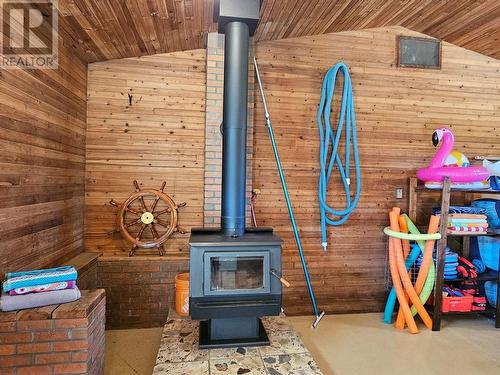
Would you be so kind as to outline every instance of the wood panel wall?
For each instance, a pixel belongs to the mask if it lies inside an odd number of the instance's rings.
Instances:
[[[400,68],[396,66],[396,35],[422,35],[402,28],[384,28],[257,43],[257,55],[279,148],[319,307],[329,312],[381,311],[385,299],[386,283],[386,240],[381,230],[387,225],[387,212],[393,205],[407,209],[408,177],[431,159],[436,151],[431,142],[432,131],[438,126],[450,125],[456,136],[456,147],[471,158],[477,154],[500,154],[500,61],[443,42],[443,57],[442,70]],[[323,75],[339,60],[345,61],[350,68],[355,100],[362,174],[362,196],[357,209],[345,225],[328,229],[330,245],[326,253],[322,253],[317,194],[318,170],[318,133],[316,115]],[[284,291],[286,313],[303,314],[311,312],[302,272],[263,116],[261,104],[257,102],[254,131],[254,187],[262,190],[255,203],[259,225],[273,226],[285,240],[283,257],[284,275],[293,285]],[[330,200],[337,208],[343,204],[342,196],[338,194],[339,181],[332,177]],[[404,187],[404,200],[395,200],[395,190]]]
[[[89,65],[88,86],[88,114],[86,158],[85,246],[88,251],[99,251],[109,255],[121,255],[130,248],[119,234],[112,235],[108,234],[115,226],[115,209],[109,205],[110,198],[122,203],[134,189],[132,183],[135,178],[143,187],[159,189],[162,181],[167,181],[165,190],[177,203],[186,202],[187,206],[180,211],[180,225],[188,230],[193,226],[203,226],[204,125],[205,121],[206,53],[202,49],[144,57],[115,60]],[[166,243],[166,250],[171,253],[187,252],[188,234],[183,235],[177,234]]]
[[[59,68],[55,70],[1,70],[0,77],[0,276],[9,271],[44,267],[62,258],[70,257],[82,251],[83,241],[84,186],[87,67],[60,42],[59,51]]]

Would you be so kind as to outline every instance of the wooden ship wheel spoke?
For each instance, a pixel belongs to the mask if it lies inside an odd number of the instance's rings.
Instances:
[[[141,222],[141,218],[140,218],[136,219],[136,220],[129,223],[125,225],[126,228],[130,228],[132,226],[139,224]]]
[[[163,210],[162,210],[155,213],[155,214],[157,217],[161,215],[166,213],[170,213],[171,210],[168,208]]]
[[[160,226],[168,228],[170,225],[170,224],[158,218],[156,220],[157,224],[161,225]]]
[[[128,256],[134,255],[135,251],[139,248],[149,249],[154,248],[158,249],[160,255],[164,254],[163,244],[176,232],[185,233],[184,231],[178,228],[178,209],[185,206],[187,203],[176,204],[171,197],[163,192],[167,182],[162,183],[160,190],[150,189],[141,189],[137,181],[134,181],[135,192],[130,195],[121,205],[113,200],[109,201],[113,206],[118,207],[117,220],[117,226],[119,231],[122,235],[132,246]]]
[[[127,213],[128,212],[129,212],[134,214],[138,216],[141,216],[142,214],[143,213],[136,210],[131,208],[132,207],[128,207],[125,209]]]

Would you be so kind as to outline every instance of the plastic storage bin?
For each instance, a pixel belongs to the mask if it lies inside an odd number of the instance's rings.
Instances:
[[[489,226],[492,227],[500,227],[500,200],[491,198],[485,198],[483,199],[479,199],[472,202],[472,207],[479,207],[485,209]]]
[[[183,317],[187,317],[189,314],[189,273],[181,273],[175,276],[175,281],[176,303],[176,311],[179,316]]]
[[[493,281],[486,281],[484,285],[486,297],[488,301],[488,302],[491,306],[495,307],[497,303],[497,295],[498,283]]]
[[[464,296],[462,297],[443,297],[442,304],[442,312],[470,312],[472,308],[473,296]]]
[[[500,238],[491,237],[485,236],[478,236],[477,239],[478,247],[480,256],[484,264],[489,268],[498,272],[499,268],[500,244]]]

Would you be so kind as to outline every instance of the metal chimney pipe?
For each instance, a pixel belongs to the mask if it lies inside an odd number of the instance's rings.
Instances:
[[[224,234],[230,236],[241,236],[245,231],[246,187],[246,152],[247,130],[248,80],[249,26],[244,22],[234,21],[225,24],[224,81],[223,118],[222,201],[221,223]]]

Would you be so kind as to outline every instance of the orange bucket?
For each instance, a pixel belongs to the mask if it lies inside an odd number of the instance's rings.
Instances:
[[[175,280],[176,302],[176,311],[179,316],[186,317],[189,315],[189,273],[181,273],[175,276]]]

